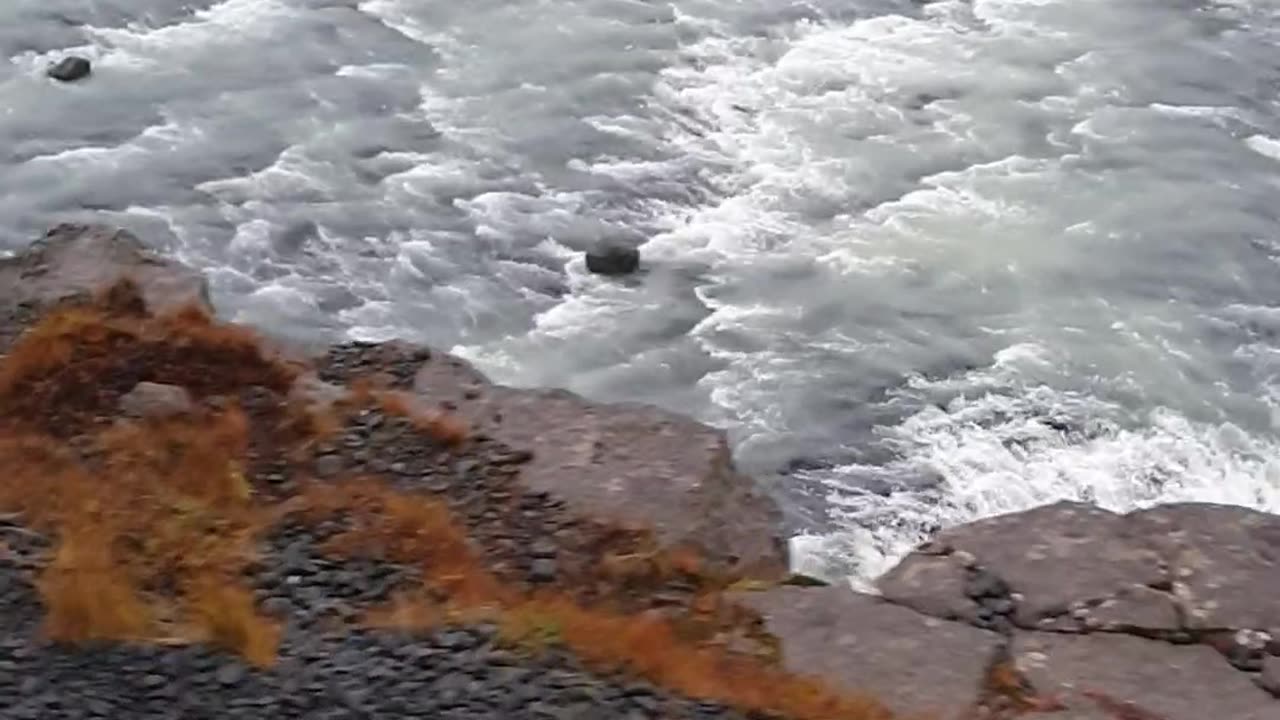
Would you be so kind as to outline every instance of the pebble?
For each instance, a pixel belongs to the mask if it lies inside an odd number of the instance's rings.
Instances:
[[[531,581],[537,583],[548,583],[555,580],[557,572],[557,568],[555,560],[548,558],[537,558],[532,564],[529,575]]]
[[[232,662],[224,665],[217,671],[216,676],[217,681],[223,685],[231,686],[239,683],[245,678],[245,671],[244,667],[237,663]]]

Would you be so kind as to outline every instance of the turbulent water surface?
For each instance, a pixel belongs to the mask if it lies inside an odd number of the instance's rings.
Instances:
[[[218,303],[229,316],[308,339],[406,337],[458,351],[505,383],[565,386],[600,399],[640,399],[692,414],[731,431],[741,464],[773,489],[790,509],[805,570],[866,580],[937,527],[1068,497],[1119,509],[1188,498],[1280,509],[1280,108],[1280,6],[1273,0],[667,0],[4,0],[0,11],[0,250],[15,250],[55,221],[93,216],[127,226],[211,274]],[[619,282],[586,275],[579,253],[602,238],[643,245],[645,274]],[[90,81],[62,86],[43,77],[46,64],[73,50],[95,60]]]

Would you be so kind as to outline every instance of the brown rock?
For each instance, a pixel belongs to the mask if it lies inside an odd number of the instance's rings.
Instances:
[[[120,410],[127,415],[136,418],[160,419],[193,412],[195,406],[189,392],[184,387],[148,382],[141,382],[120,398]]]
[[[474,429],[518,449],[535,449],[532,459],[521,467],[521,479],[535,490],[547,492],[582,513],[627,524],[653,527],[659,539],[669,546],[689,544],[702,550],[712,563],[758,577],[783,578],[789,570],[779,508],[751,480],[735,471],[724,434],[693,420],[641,404],[595,404],[569,392],[560,390],[526,390],[495,386],[465,361],[437,352],[418,370],[413,389],[431,405],[453,404]]]
[[[98,225],[63,224],[53,228],[44,237],[16,256],[0,260],[0,308],[27,303],[46,306],[68,297],[102,290],[124,277],[132,278],[139,286],[150,310],[163,311],[191,304],[212,311],[207,285],[202,275],[177,262],[156,256],[137,237],[126,231]]]
[[[735,598],[762,614],[768,631],[779,639],[785,667],[792,672],[818,677],[836,689],[873,694],[897,713],[948,720],[963,719],[978,702],[985,673],[1001,642],[999,635],[963,624],[935,619],[844,587],[812,588],[783,587],[763,592],[738,594]]]
[[[1113,708],[1124,708],[1130,717],[1157,720],[1203,720],[1211,718],[1238,720],[1264,720],[1280,717],[1280,704],[1254,685],[1247,675],[1230,667],[1219,654],[1208,647],[1177,645],[1123,635],[1103,633],[1080,635],[1048,633],[1016,634],[1011,652],[1017,666],[1041,694],[1057,697],[1069,707],[1088,708],[1091,702],[1115,715]]]

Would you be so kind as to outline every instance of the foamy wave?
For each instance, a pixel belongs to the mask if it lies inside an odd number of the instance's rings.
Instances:
[[[1027,509],[1061,500],[1090,502],[1118,512],[1170,502],[1191,501],[1225,503],[1280,513],[1280,445],[1270,438],[1258,438],[1231,424],[1195,423],[1168,409],[1154,409],[1134,427],[1123,427],[1110,418],[1118,409],[1090,398],[1063,396],[1046,388],[1032,388],[1015,395],[994,394],[956,401],[944,409],[930,408],[885,431],[902,452],[901,469],[936,474],[941,483],[927,493],[903,492],[888,494],[852,493],[841,475],[865,476],[867,468],[843,467],[824,474],[835,519],[851,528],[824,536],[805,536],[795,543],[800,568],[829,577],[849,576],[860,588],[891,567],[906,552],[940,528],[988,516]],[[1082,429],[1064,431],[1051,417],[1055,411],[1081,415],[1083,410],[1091,418]]]

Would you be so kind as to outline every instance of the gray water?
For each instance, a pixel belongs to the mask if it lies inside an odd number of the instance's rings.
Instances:
[[[1187,498],[1280,510],[1280,231],[1280,6],[1272,0],[840,0],[365,0],[5,0],[0,15],[0,250],[15,250],[54,222],[85,217],[122,224],[211,274],[217,304],[232,318],[311,340],[410,338],[465,354],[501,382],[567,387],[599,399],[651,401],[728,429],[740,462],[789,508],[803,570],[866,580],[937,527],[1068,497],[1119,509]],[[619,282],[586,275],[579,253],[604,238],[643,246],[645,274]],[[56,85],[42,69],[68,51],[92,57],[96,73],[87,83]]]

